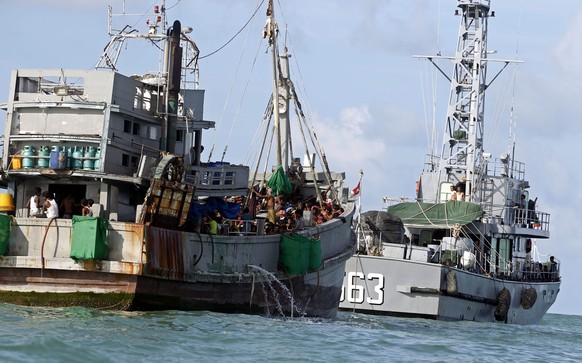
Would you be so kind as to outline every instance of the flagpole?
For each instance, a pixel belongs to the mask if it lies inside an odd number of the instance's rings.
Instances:
[[[362,169],[361,168],[359,172],[358,193],[358,214],[357,235],[357,246],[359,251],[360,245],[361,240],[360,242],[362,232],[361,219],[361,205],[362,185],[361,185],[364,173]]]

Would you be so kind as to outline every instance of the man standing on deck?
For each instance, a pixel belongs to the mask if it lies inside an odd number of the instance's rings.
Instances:
[[[58,206],[56,202],[52,196],[52,193],[47,192],[49,191],[44,191],[42,194],[45,200],[43,204],[43,211],[46,215],[47,218],[55,218],[59,217],[59,213]]]
[[[275,203],[275,199],[273,195],[272,194],[272,190],[269,188],[266,195],[260,194],[253,189],[253,193],[254,193],[258,196],[265,199],[266,200],[267,218],[268,222],[275,224],[276,222]]]
[[[71,219],[73,215],[75,206],[75,200],[72,194],[70,193],[64,198],[59,207],[63,210],[63,218]]]
[[[36,217],[37,214],[40,213],[41,209],[41,188],[36,186],[35,190],[35,194],[27,201],[26,208],[29,209],[29,217]]]

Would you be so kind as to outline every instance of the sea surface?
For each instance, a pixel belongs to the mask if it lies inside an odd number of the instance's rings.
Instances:
[[[330,320],[298,318],[279,318],[234,314],[171,311],[157,312],[115,312],[81,308],[34,308],[0,304],[0,362],[423,362],[582,362],[582,316],[547,314],[539,325],[527,326],[466,322],[443,322],[420,319],[407,319],[340,312],[337,318]]]

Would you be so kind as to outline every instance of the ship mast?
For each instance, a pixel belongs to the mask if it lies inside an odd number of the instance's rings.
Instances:
[[[288,60],[290,56],[286,51],[284,55],[279,55],[278,42],[278,24],[276,23],[273,4],[273,0],[270,0],[267,9],[267,22],[265,26],[264,37],[268,38],[272,53],[273,89],[273,106],[274,128],[276,143],[276,161],[277,165],[281,165],[286,169],[289,165],[289,152],[290,136],[289,113],[289,67]]]
[[[428,189],[421,186],[420,197],[429,200],[441,200],[443,195],[441,188],[443,183],[461,184],[465,186],[466,201],[479,203],[483,197],[482,180],[487,171],[487,165],[490,153],[484,153],[484,122],[485,94],[491,84],[509,64],[522,62],[517,60],[497,59],[488,58],[487,37],[488,19],[495,16],[495,12],[490,12],[490,0],[458,0],[458,6],[461,10],[456,10],[454,14],[461,17],[455,56],[414,56],[428,59],[450,83],[450,89],[442,149],[437,162],[432,162],[436,156],[431,154],[429,169],[425,171]],[[502,67],[487,84],[487,65],[493,62],[502,63]],[[434,61],[439,59],[449,60],[454,64],[451,77]],[[506,164],[509,162],[508,157],[501,161]]]
[[[489,16],[494,15],[489,13],[490,5],[490,0],[460,0],[458,7],[462,10],[454,13],[461,16],[456,53],[453,59],[453,69],[448,107],[446,118],[446,127],[443,139],[443,145],[439,168],[442,181],[458,182],[464,175],[466,188],[465,192],[470,201],[475,194],[473,189],[478,171],[482,169],[483,156],[484,113],[487,65],[487,29]]]

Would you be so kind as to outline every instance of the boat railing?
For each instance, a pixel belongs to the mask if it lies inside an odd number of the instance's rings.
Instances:
[[[466,270],[474,273],[493,277],[504,280],[537,282],[560,281],[560,262],[553,262],[549,261],[545,262],[528,260],[523,257],[514,257],[512,261],[500,259],[499,263],[495,266],[487,264],[490,259],[488,255],[475,254],[475,263],[469,267],[464,266],[469,260],[464,254],[441,251],[437,250],[433,255],[429,255],[429,262],[434,263],[438,263]]]
[[[487,175],[496,176],[506,177],[510,177],[515,179],[522,180],[525,178],[525,163],[513,160],[508,160],[504,158],[501,159],[497,158],[496,159],[488,163],[488,170]]]
[[[492,259],[489,253],[485,253],[476,246],[463,246],[463,252],[457,249],[451,250],[450,249],[444,250],[442,243],[427,246],[428,252],[427,262],[446,265],[478,274],[490,276],[504,280],[519,281],[529,281],[533,282],[542,281],[560,281],[560,263],[556,258],[551,258],[545,262],[531,260],[531,257],[519,256],[514,256],[510,261],[504,258],[496,252],[496,258]],[[494,265],[489,262],[494,260],[498,262]]]
[[[483,174],[501,177],[510,177],[516,179],[523,180],[525,177],[525,163],[514,160],[510,160],[509,158],[497,158],[486,162],[486,169]],[[439,169],[440,157],[436,155],[426,154],[424,164],[424,172],[433,172]]]
[[[268,224],[266,218],[257,218],[246,220],[238,219],[227,219],[218,225],[218,235],[240,236],[244,236],[265,235],[284,232],[287,231],[275,230],[274,227]],[[205,227],[209,230],[209,226]],[[281,228],[281,226],[277,226],[277,228]]]
[[[495,205],[488,203],[482,205],[484,212],[482,219],[484,223],[500,224],[518,228],[523,228],[549,232],[550,230],[550,214],[542,211],[527,209],[529,208],[521,208],[518,206],[511,206]]]

